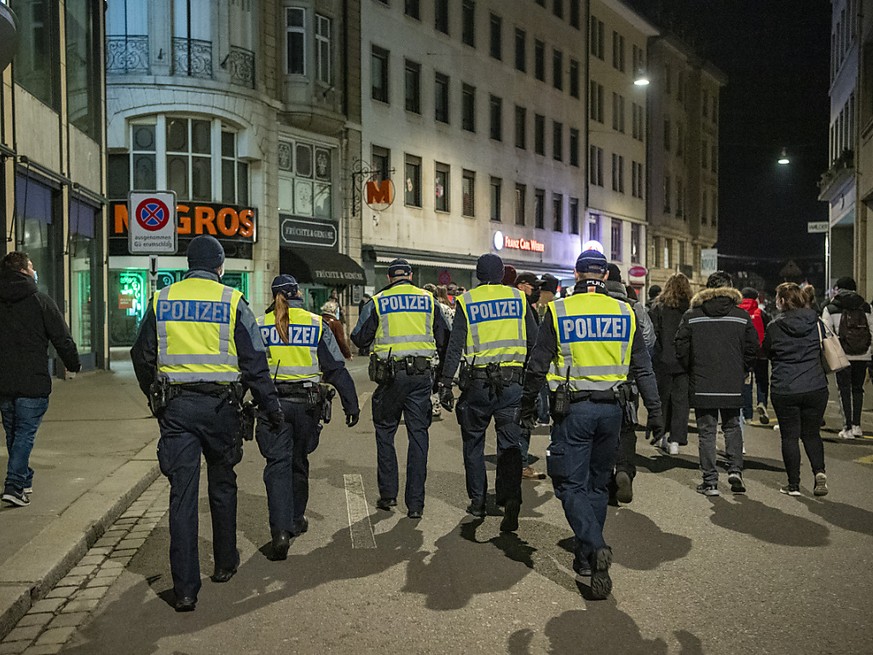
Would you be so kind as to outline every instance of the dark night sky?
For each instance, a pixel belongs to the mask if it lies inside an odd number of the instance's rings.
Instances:
[[[827,204],[818,201],[817,179],[828,168],[829,74],[831,5],[825,0],[639,0],[629,3],[646,13],[659,4],[663,17],[652,19],[663,28],[672,14],[680,36],[725,73],[729,79],[720,99],[719,252],[725,254],[780,258],[814,256],[822,251],[823,235],[806,235],[807,221],[827,220]],[[793,162],[787,167],[775,164],[783,146]]]

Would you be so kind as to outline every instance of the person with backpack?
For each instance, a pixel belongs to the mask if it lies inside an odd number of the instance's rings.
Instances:
[[[822,312],[822,321],[837,335],[850,363],[850,367],[837,372],[836,379],[840,395],[844,419],[844,429],[839,432],[839,438],[850,439],[863,437],[863,432],[860,423],[867,369],[871,361],[871,342],[873,342],[873,317],[870,305],[858,294],[855,280],[850,277],[840,277],[835,284],[835,295]]]

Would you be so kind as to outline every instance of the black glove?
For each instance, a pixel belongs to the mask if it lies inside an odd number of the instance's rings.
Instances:
[[[271,430],[275,432],[281,429],[285,421],[284,412],[280,409],[275,409],[267,414],[267,420]]]
[[[454,407],[454,399],[451,386],[447,385],[441,383],[438,393],[440,405],[449,412],[452,412]]]
[[[346,419],[346,424],[348,427],[352,427],[356,425],[359,421],[360,413],[347,413],[345,417]]]
[[[657,444],[662,438],[665,431],[665,427],[663,415],[659,413],[655,414],[650,413],[647,422],[647,429],[650,433],[650,443],[653,445]]]
[[[523,402],[516,413],[516,421],[523,429],[532,430],[536,425],[537,419],[536,402],[530,403]]]

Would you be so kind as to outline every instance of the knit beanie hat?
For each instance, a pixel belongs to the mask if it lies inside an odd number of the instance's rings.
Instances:
[[[214,271],[220,267],[225,261],[225,255],[224,250],[221,244],[215,237],[208,235],[200,235],[191,240],[187,249],[187,257],[189,269],[194,270],[201,270]]]
[[[499,283],[502,281],[504,273],[504,265],[502,259],[496,255],[491,253],[487,253],[480,256],[477,261],[476,272],[477,279],[483,282]]]

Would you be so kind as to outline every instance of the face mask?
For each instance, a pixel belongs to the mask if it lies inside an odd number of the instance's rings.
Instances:
[[[541,293],[540,289],[536,288],[532,292],[529,299],[531,304],[536,304],[538,301],[540,297]]]

